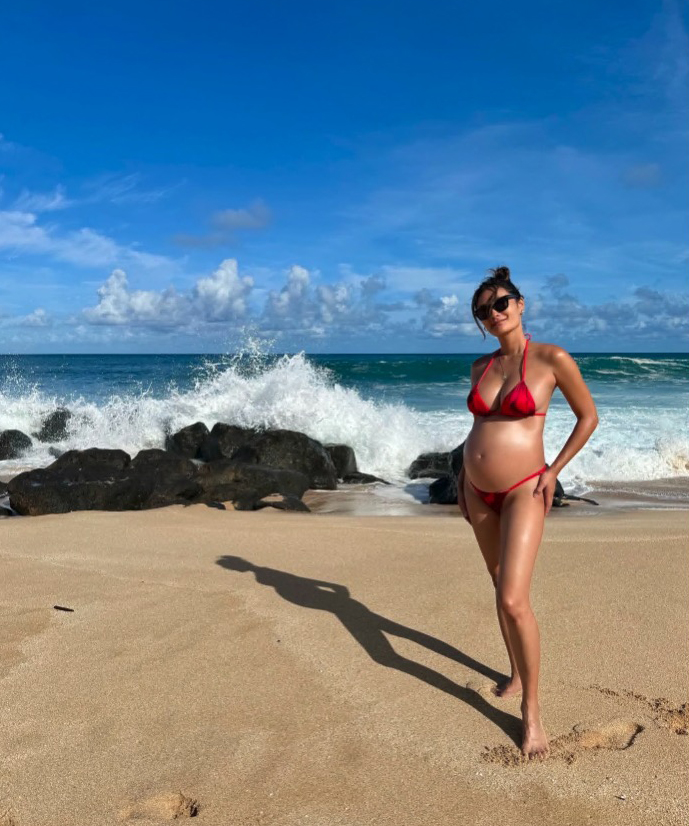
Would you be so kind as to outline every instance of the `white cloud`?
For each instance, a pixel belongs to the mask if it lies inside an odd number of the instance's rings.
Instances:
[[[547,340],[594,341],[602,337],[627,343],[631,341],[646,342],[671,337],[678,342],[686,339],[689,332],[689,297],[675,293],[662,292],[647,286],[638,287],[625,294],[621,292],[615,300],[586,305],[566,290],[570,283],[565,276],[556,276],[547,280],[544,289],[530,302],[527,296],[524,318],[526,325],[531,332]]]
[[[161,292],[139,290],[130,292],[126,274],[122,269],[115,269],[98,291],[99,300],[97,306],[83,310],[83,317],[91,324],[104,325],[140,325],[155,328],[171,328],[180,326],[188,321],[187,314],[188,302],[171,287]]]
[[[74,203],[66,197],[64,187],[58,185],[53,192],[43,193],[33,193],[24,188],[12,206],[12,211],[26,213],[40,213],[61,210],[71,206]]]
[[[247,302],[253,286],[252,278],[238,276],[236,260],[225,260],[210,277],[199,279],[189,293],[179,293],[171,286],[162,291],[146,290],[131,290],[126,273],[120,269],[115,269],[97,292],[99,301],[95,307],[87,308],[82,311],[83,320],[92,325],[145,327],[158,330],[183,329],[192,330],[200,325],[219,322],[240,322],[247,315]]]
[[[36,310],[20,319],[20,325],[28,327],[49,327],[52,323],[52,319],[45,310],[41,308],[37,308]]]
[[[19,253],[48,255],[58,261],[70,263],[85,267],[104,267],[122,264],[134,264],[150,270],[159,267],[171,267],[174,263],[166,257],[143,252],[120,244],[108,237],[90,228],[85,227],[75,231],[61,232],[57,225],[39,225],[36,213],[16,210],[0,211],[0,249],[15,254]]]
[[[83,199],[84,203],[105,202],[117,205],[140,204],[150,204],[155,203],[176,189],[180,184],[150,189],[141,188],[141,176],[138,172],[124,175],[118,174],[109,174],[101,176],[87,183],[84,188],[92,193]]]
[[[310,275],[309,271],[298,265],[293,265],[288,272],[286,285],[279,291],[271,290],[268,295],[264,314],[266,318],[278,321],[286,321],[296,325],[305,320],[313,317],[314,307],[309,297]]]
[[[271,290],[267,297],[263,313],[258,320],[260,328],[270,335],[278,337],[288,333],[305,337],[322,338],[377,334],[385,330],[391,333],[400,329],[390,314],[405,308],[400,302],[386,304],[377,302],[376,298],[385,288],[385,280],[379,275],[351,278],[351,273],[345,268],[347,280],[328,284],[313,284],[312,280],[319,279],[319,273],[311,273],[303,267],[296,265],[288,270],[286,284],[279,290]]]
[[[201,312],[202,317],[208,321],[225,321],[243,318],[247,312],[247,302],[253,287],[253,280],[249,277],[239,277],[237,261],[233,259],[226,259],[210,277],[198,279],[193,292],[193,303]]]

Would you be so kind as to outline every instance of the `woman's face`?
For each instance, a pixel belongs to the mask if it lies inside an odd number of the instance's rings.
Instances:
[[[512,294],[503,287],[498,287],[496,291],[486,290],[480,294],[477,304],[477,309],[486,305],[490,310],[487,319],[481,322],[489,333],[497,337],[505,334],[521,326],[521,315],[523,311],[524,303],[523,298],[509,300],[506,307],[499,311],[493,306],[501,297]]]

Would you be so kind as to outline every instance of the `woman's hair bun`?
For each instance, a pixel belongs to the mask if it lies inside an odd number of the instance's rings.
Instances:
[[[510,281],[510,269],[506,266],[500,266],[490,270],[493,276],[496,280],[505,281]]]

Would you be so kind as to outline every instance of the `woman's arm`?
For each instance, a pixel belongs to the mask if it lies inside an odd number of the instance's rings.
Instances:
[[[590,393],[573,358],[565,350],[554,346],[551,362],[556,383],[576,417],[577,422],[565,444],[551,465],[540,477],[533,496],[544,495],[546,514],[551,508],[557,477],[562,470],[581,449],[586,443],[597,426],[598,420],[596,408]]]

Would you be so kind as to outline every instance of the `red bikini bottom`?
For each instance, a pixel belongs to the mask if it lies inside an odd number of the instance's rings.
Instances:
[[[473,489],[476,493],[495,513],[499,514],[501,510],[504,500],[508,493],[515,489],[526,482],[542,474],[549,467],[545,464],[541,469],[530,475],[503,491],[489,492],[481,490],[474,485],[469,479],[469,481]]]

